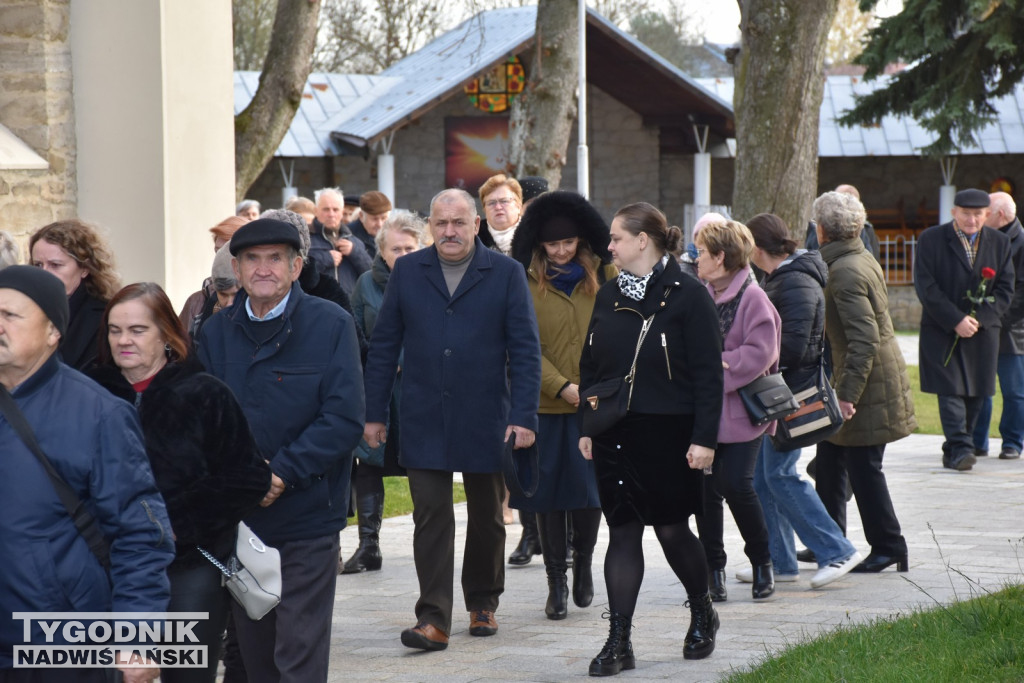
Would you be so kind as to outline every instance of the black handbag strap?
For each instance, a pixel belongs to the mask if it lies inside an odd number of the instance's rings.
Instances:
[[[17,434],[33,454],[45,470],[62,504],[66,509],[79,533],[84,537],[91,551],[106,570],[110,570],[110,558],[109,545],[95,518],[88,510],[71,487],[55,469],[37,442],[33,431],[11,395],[4,386],[0,386],[0,410]]]

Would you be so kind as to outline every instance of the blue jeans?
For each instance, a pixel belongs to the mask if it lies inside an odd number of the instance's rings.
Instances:
[[[999,428],[1003,448],[1012,448],[1019,452],[1024,451],[1024,355],[999,354],[997,370],[1003,401],[1003,405]],[[992,409],[992,397],[985,397],[973,434],[974,445],[977,449],[987,451],[989,446],[989,433]]]
[[[812,485],[797,473],[796,466],[801,450],[782,452],[775,450],[770,437],[765,436],[762,442],[754,474],[754,488],[761,503],[769,535],[769,543],[774,569],[777,574],[799,574],[794,541],[794,530],[805,545],[814,552],[820,568],[845,559],[855,552],[855,548],[828,513]]]

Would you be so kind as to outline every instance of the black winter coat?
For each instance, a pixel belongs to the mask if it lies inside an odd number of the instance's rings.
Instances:
[[[1002,319],[1002,329],[1000,337],[1000,354],[1024,355],[1024,229],[1016,216],[1013,221],[1007,225],[999,228],[1000,232],[1006,234],[1010,241],[1011,257],[1015,272],[1015,281],[1013,298]]]
[[[632,362],[643,320],[656,313],[638,358],[629,412],[664,415],[694,415],[692,443],[715,449],[723,400],[722,342],[716,308],[706,289],[699,281],[682,273],[675,259],[670,257],[664,270],[649,282],[644,300],[638,303],[622,295],[615,280],[607,282],[598,292],[580,363],[580,396],[585,397],[587,387],[608,379],[627,376]],[[682,454],[688,445],[681,444]]]
[[[342,261],[340,265],[335,266],[330,252],[335,249],[334,243],[324,235],[324,227],[318,219],[314,219],[310,232],[310,241],[309,258],[315,265],[319,273],[337,281],[346,294],[350,295],[359,276],[371,268],[372,260],[362,242],[354,237],[345,224],[341,226],[335,239],[346,238],[352,242],[353,249]]]
[[[270,488],[270,469],[259,453],[242,410],[231,391],[223,382],[203,372],[197,360],[182,364],[168,363],[154,378],[144,392],[137,394],[118,368],[112,364],[95,367],[88,374],[114,395],[135,405],[139,413],[147,453],[157,486],[164,498],[175,538],[176,557],[172,567],[196,566],[207,561],[195,548],[200,546],[223,560],[232,551],[237,523],[260,502]]]
[[[994,228],[982,228],[978,237],[981,241],[973,267],[969,263],[965,250],[955,232],[953,222],[926,229],[919,239],[914,268],[915,289],[923,307],[920,330],[919,355],[922,392],[944,395],[980,397],[994,395],[996,370],[1002,319],[1011,302],[1015,276],[1008,237]],[[957,339],[954,329],[974,306],[966,297],[967,292],[976,292],[981,281],[981,270],[986,267],[994,269],[997,275],[985,294],[995,298],[995,303],[982,303],[974,314],[981,326],[974,337]],[[953,351],[949,365],[943,365],[952,347]]]
[[[336,303],[351,316],[355,317],[350,297],[337,281],[330,277],[322,276],[313,262],[309,261],[304,263],[298,282],[305,293],[315,297]],[[356,332],[360,350],[361,361],[365,363],[368,347],[367,339],[357,324]]]
[[[98,333],[106,303],[88,293],[84,285],[80,285],[69,298],[70,317],[67,332],[63,336],[59,350],[64,363],[82,372],[95,365],[98,358]]]
[[[782,321],[780,356],[779,360],[780,370],[791,389],[798,391],[809,387],[816,381],[823,343],[825,312],[824,288],[827,283],[828,273],[827,266],[817,251],[800,251],[781,263],[774,271],[766,276],[762,287],[778,312]]]

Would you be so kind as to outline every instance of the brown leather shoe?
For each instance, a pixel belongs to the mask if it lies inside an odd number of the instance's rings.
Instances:
[[[498,625],[494,616],[494,612],[487,610],[475,610],[470,613],[470,635],[483,637],[494,635],[498,629]]]
[[[433,625],[425,622],[420,622],[415,627],[404,630],[401,634],[401,643],[407,647],[433,651],[445,650],[448,645],[449,636]]]

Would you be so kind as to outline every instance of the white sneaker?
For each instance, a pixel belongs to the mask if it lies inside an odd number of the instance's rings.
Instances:
[[[745,567],[737,570],[734,577],[741,582],[746,583],[753,583],[753,571],[752,567]],[[799,574],[780,574],[776,573],[774,576],[774,582],[795,582],[799,580]]]
[[[844,560],[838,561],[820,569],[811,580],[810,584],[812,588],[820,588],[830,583],[835,581],[851,571],[862,559],[861,554],[856,550],[852,555]]]

